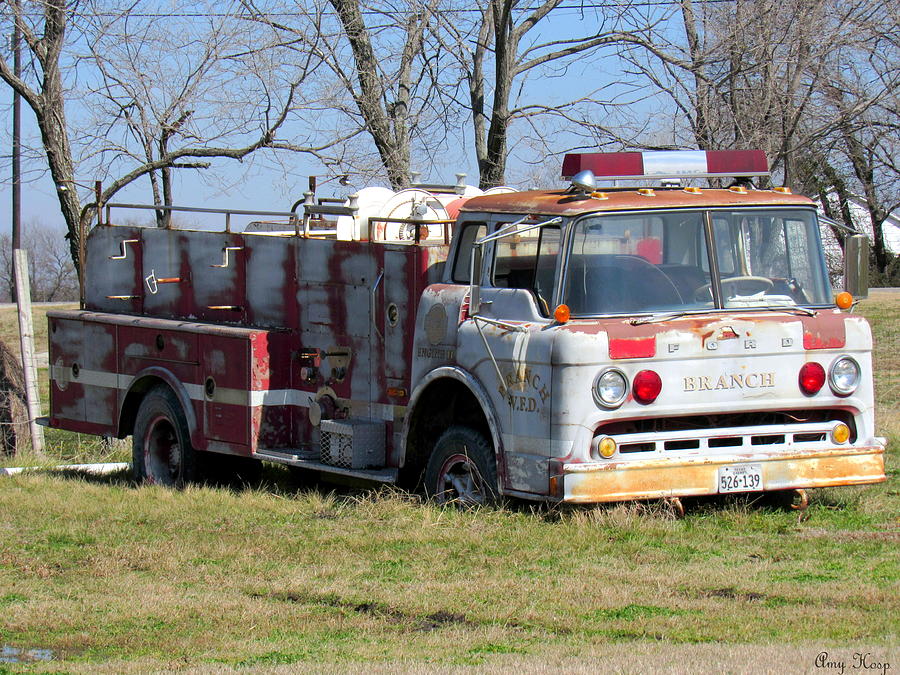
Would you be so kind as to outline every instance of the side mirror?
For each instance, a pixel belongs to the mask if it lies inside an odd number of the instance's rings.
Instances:
[[[869,240],[865,235],[859,234],[846,236],[844,243],[844,290],[850,293],[857,299],[863,299],[868,296],[869,284],[868,274],[869,266]]]

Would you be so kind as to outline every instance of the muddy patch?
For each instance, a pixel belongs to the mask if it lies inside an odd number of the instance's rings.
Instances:
[[[348,610],[382,619],[394,624],[407,626],[410,630],[418,632],[430,632],[448,625],[477,626],[476,622],[470,621],[465,615],[442,610],[426,614],[415,614],[378,602],[356,602],[328,594],[319,595],[299,592],[279,592],[270,594],[251,593],[250,597],[271,599],[304,605],[321,605]]]
[[[25,664],[50,661],[54,659],[54,654],[52,650],[41,648],[20,648],[7,645],[3,645],[0,649],[0,663]]]

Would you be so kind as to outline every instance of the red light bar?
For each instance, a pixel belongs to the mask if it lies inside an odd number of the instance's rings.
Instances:
[[[596,177],[604,180],[651,178],[655,179],[670,178],[761,176],[769,176],[768,163],[763,150],[699,151],[667,151],[566,154],[563,161],[562,176],[567,179],[584,170],[591,170]]]

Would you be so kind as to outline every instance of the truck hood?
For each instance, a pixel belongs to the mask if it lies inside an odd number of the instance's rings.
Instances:
[[[817,312],[815,316],[798,315],[790,312],[738,313],[688,316],[650,323],[640,323],[631,318],[576,320],[559,327],[559,338],[554,354],[554,363],[560,365],[581,365],[649,359],[655,362],[675,360],[730,357],[737,358],[804,353],[819,350],[836,350],[869,351],[871,347],[871,334],[865,319],[829,309]]]

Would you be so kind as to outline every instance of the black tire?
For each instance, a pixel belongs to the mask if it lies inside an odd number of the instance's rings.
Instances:
[[[426,466],[424,477],[425,495],[440,504],[454,504],[464,506],[486,505],[496,503],[499,497],[496,462],[492,445],[482,434],[468,427],[454,426],[447,429],[439,438]]]
[[[180,403],[172,390],[167,385],[158,385],[149,391],[142,400],[135,422],[133,438],[133,455],[132,470],[134,478],[138,483],[158,484],[178,489],[198,480],[198,453],[192,446],[185,416]]]

